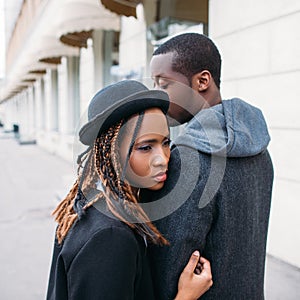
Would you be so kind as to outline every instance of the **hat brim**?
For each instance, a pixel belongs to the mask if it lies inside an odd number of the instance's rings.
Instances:
[[[143,111],[150,108],[157,107],[161,109],[164,114],[166,114],[168,110],[169,106],[169,100],[168,96],[165,92],[156,90],[147,90],[145,91],[138,92],[120,100],[96,116],[82,127],[79,132],[79,138],[82,143],[86,145],[90,145],[93,144],[99,133],[107,129],[112,125],[124,118],[127,118],[136,113]]]

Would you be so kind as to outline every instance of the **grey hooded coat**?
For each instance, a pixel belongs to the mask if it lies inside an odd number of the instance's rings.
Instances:
[[[267,237],[273,178],[273,166],[267,149],[270,139],[264,118],[260,110],[239,99],[223,100],[222,104],[200,111],[186,126],[182,134],[175,139],[170,162],[167,181],[163,190],[151,193],[143,191],[142,196],[145,202],[145,209],[158,228],[171,244],[167,247],[151,247],[149,253],[156,294],[156,299],[175,299],[178,279],[193,250],[198,249],[211,263],[214,284],[210,290],[201,297],[201,299],[248,299],[255,300],[264,299],[264,274]]]

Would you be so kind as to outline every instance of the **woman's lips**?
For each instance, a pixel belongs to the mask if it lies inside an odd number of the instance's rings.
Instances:
[[[154,180],[158,182],[161,182],[166,181],[167,177],[167,176],[166,172],[161,172],[154,176]]]

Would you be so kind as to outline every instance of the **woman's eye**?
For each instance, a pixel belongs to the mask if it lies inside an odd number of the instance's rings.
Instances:
[[[146,145],[144,146],[140,146],[136,149],[142,151],[146,151],[151,150],[151,146],[150,145]]]
[[[169,147],[171,143],[171,140],[170,139],[166,139],[163,143],[163,146],[168,146]]]

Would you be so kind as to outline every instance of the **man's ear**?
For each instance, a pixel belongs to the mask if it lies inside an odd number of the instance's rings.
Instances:
[[[204,70],[200,72],[193,75],[192,80],[192,87],[193,89],[198,91],[199,92],[204,92],[208,89],[210,85],[212,80],[213,80],[210,72],[206,70]]]

